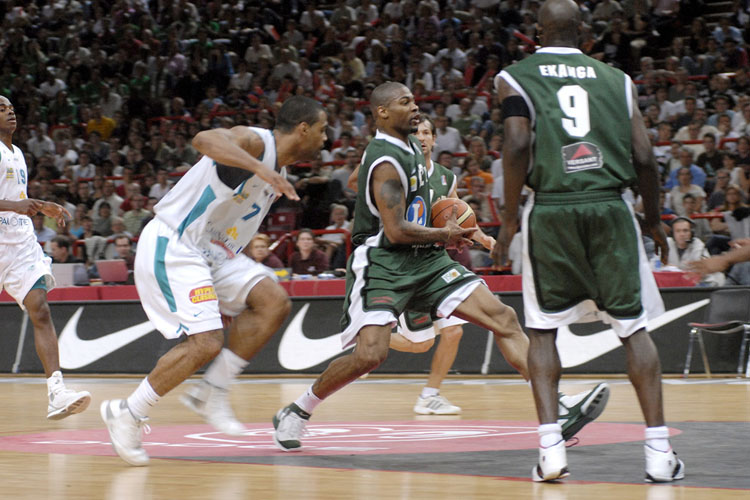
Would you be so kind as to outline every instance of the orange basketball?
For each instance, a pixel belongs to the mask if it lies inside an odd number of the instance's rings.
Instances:
[[[457,223],[464,228],[472,228],[476,226],[476,217],[470,206],[465,202],[456,198],[444,198],[433,204],[431,208],[431,219],[433,227],[444,227],[447,221],[451,216],[454,205],[457,210]]]

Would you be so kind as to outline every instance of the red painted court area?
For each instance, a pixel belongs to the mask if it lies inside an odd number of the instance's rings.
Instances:
[[[443,421],[427,422],[407,420],[382,422],[326,422],[309,424],[300,455],[320,455],[446,453],[532,449],[537,448],[536,422],[502,421]],[[152,427],[150,434],[143,434],[144,449],[153,457],[187,457],[268,456],[286,454],[276,448],[272,440],[273,428],[268,424],[248,424],[246,434],[238,437],[218,433],[206,425]],[[0,437],[0,449],[8,451],[109,456],[114,455],[105,429],[60,431]],[[577,446],[583,446],[638,441],[643,439],[643,426],[635,424],[603,423],[592,423],[577,435],[579,441]],[[670,429],[671,435],[680,434],[680,430]]]

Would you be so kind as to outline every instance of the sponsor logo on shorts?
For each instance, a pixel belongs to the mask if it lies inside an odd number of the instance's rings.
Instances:
[[[461,274],[458,270],[454,269],[451,269],[442,275],[441,278],[447,283],[449,283],[461,276]]]
[[[427,215],[426,204],[424,200],[421,196],[417,196],[411,203],[408,208],[406,217],[409,222],[415,223],[424,226],[426,225]]]
[[[194,304],[213,300],[218,300],[213,286],[209,286],[205,287],[196,288],[190,291],[189,296],[190,301]]]
[[[412,320],[413,325],[420,325],[425,323],[429,321],[430,320],[430,316],[428,315],[424,315],[419,317]]]
[[[587,142],[580,142],[564,146],[561,149],[564,167],[566,173],[574,173],[579,171],[602,168],[603,164],[603,156],[600,149],[594,144]]]

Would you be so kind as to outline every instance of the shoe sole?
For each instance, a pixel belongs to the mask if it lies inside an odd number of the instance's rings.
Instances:
[[[149,461],[148,455],[143,463],[135,460],[130,459],[126,456],[121,453],[118,448],[119,446],[113,436],[110,424],[108,420],[107,413],[107,407],[110,401],[106,401],[100,404],[100,415],[105,424],[107,428],[110,439],[111,444],[113,449],[118,456],[123,460],[130,465],[135,466],[144,466],[148,465]]]
[[[610,395],[610,389],[608,385],[603,383],[596,387],[592,393],[585,401],[581,408],[581,418],[569,427],[563,433],[563,438],[567,441],[576,435],[583,427],[597,418],[603,413]]]
[[[438,410],[433,410],[429,408],[417,407],[415,406],[413,410],[416,413],[422,415],[458,415],[462,412],[460,409],[456,411],[448,411],[442,412]]]
[[[537,482],[553,482],[569,477],[570,473],[567,466],[560,470],[558,475],[554,477],[544,478],[540,475],[540,469],[539,464],[532,469],[532,481]]]
[[[279,420],[278,416],[275,415],[272,420],[273,426],[274,427],[273,440],[275,444],[281,451],[288,452],[297,452],[302,450],[302,445],[295,447],[285,447],[278,439],[276,435],[276,429],[278,428]]]
[[[84,396],[69,404],[69,405],[47,415],[47,420],[59,420],[67,417],[71,415],[81,413],[87,409],[91,401],[91,395],[84,395]]]

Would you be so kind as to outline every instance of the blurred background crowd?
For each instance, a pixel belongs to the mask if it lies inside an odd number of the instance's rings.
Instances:
[[[305,275],[344,268],[354,193],[345,184],[374,131],[367,98],[374,87],[388,79],[406,83],[438,128],[433,160],[453,169],[459,178],[458,194],[473,206],[487,233],[496,232],[504,202],[501,157],[504,130],[492,80],[499,70],[534,51],[539,0],[423,0],[251,1],[121,0],[116,2],[65,0],[10,0],[0,3],[3,27],[0,36],[0,93],[12,100],[20,121],[13,141],[24,151],[30,172],[29,196],[63,203],[75,217],[64,228],[42,215],[33,218],[37,236],[57,262],[123,258],[131,264],[139,232],[153,215],[153,207],[199,156],[189,140],[205,128],[248,125],[272,128],[276,110],[288,95],[305,94],[323,102],[329,114],[328,141],[320,157],[309,165],[293,166],[289,173],[301,197],[300,203],[280,202],[248,250],[255,259]],[[579,0],[584,25],[580,50],[630,74],[638,86],[638,98],[661,171],[664,215],[688,216],[686,235],[674,230],[669,263],[677,268],[692,257],[725,251],[733,239],[750,237],[750,137],[749,9],[748,0]],[[489,265],[487,253],[473,249],[455,257],[477,270]],[[520,272],[519,252],[514,267],[507,272]],[[634,205],[639,206],[638,192],[630,192]],[[303,228],[296,240],[285,235]]]

